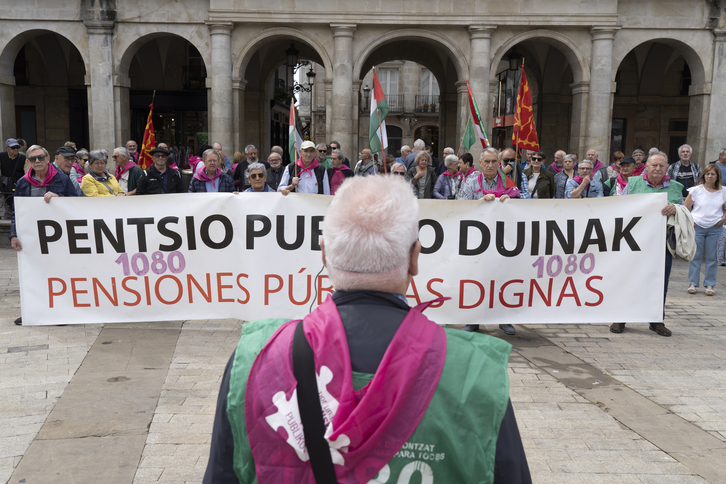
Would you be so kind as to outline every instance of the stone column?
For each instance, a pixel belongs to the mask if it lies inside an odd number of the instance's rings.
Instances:
[[[699,159],[705,163],[717,159],[719,150],[726,147],[726,104],[726,29],[714,29],[714,48],[710,99],[707,120],[708,132],[705,147],[705,156]]]
[[[244,141],[241,138],[245,123],[245,104],[244,99],[247,82],[245,79],[239,79],[235,78],[232,82],[233,94],[233,132],[232,141],[233,143],[231,152],[238,151],[243,151],[244,147],[243,145]],[[258,147],[258,151],[262,157],[261,147]]]
[[[90,69],[88,74],[90,78],[89,99],[89,123],[90,149],[105,149],[111,152],[115,146],[116,133],[115,128],[116,115],[114,109],[113,49],[113,36],[114,22],[107,20],[88,20],[83,22],[86,27],[89,39],[89,59]]]
[[[692,84],[689,88],[689,109],[687,141],[693,148],[692,160],[704,167],[708,162],[717,159],[718,150],[713,158],[706,157],[707,145],[707,141],[709,137],[709,125],[711,121],[716,129],[720,123],[724,121],[724,117],[709,120],[711,109],[710,103],[711,99],[711,83],[706,83],[695,85]],[[723,110],[723,105],[719,105],[715,114]],[[717,139],[717,143],[723,143],[723,138]]]
[[[453,147],[458,155],[459,154],[464,153],[459,149],[461,148],[460,143],[469,118],[468,91],[467,85],[465,81],[457,81],[455,84],[457,92],[457,109],[456,134],[457,146]],[[481,145],[479,145],[479,151],[476,152],[475,161],[478,160],[479,152],[481,149]],[[472,150],[477,150],[477,145],[472,146]]]
[[[586,128],[586,150],[593,148],[597,149],[601,161],[606,164],[609,156],[609,147],[612,112],[612,95],[613,91],[612,72],[612,53],[614,35],[620,27],[593,27],[591,31],[592,41],[591,66]],[[577,154],[583,159],[586,151]]]
[[[572,91],[571,122],[570,137],[569,145],[567,148],[567,153],[574,153],[578,155],[578,159],[583,159],[586,153],[584,128],[586,118],[589,89],[589,82],[583,81],[584,82],[570,84]]]
[[[15,116],[15,97],[14,93],[15,85],[15,81],[14,76],[0,74],[0,137],[3,141],[8,138],[17,136],[17,132]]]
[[[332,86],[333,82],[332,79],[326,78],[324,82],[325,96],[325,119],[326,139],[326,143],[333,141],[340,141],[333,138],[332,119],[332,91],[333,93]],[[344,150],[350,148],[346,147]]]
[[[114,78],[114,101],[115,123],[115,143],[113,147],[124,146],[130,137],[130,100],[129,96],[130,86],[130,78],[116,75]],[[137,143],[141,143],[143,140],[137,140]]]
[[[491,135],[492,114],[489,82],[491,62],[490,53],[491,36],[496,27],[491,25],[477,25],[469,27],[471,51],[469,58],[469,83],[483,122],[486,130],[487,136]]]
[[[233,124],[232,71],[231,40],[231,31],[234,23],[228,22],[209,22],[208,26],[211,33],[211,55],[212,59],[211,66],[211,103],[208,109],[208,117],[210,125],[210,132],[209,143],[219,142],[225,151],[229,151],[233,144],[232,130]]]
[[[352,77],[353,55],[353,35],[356,28],[356,24],[331,24],[334,40],[332,95],[332,126],[333,134],[332,138],[341,143],[343,150],[349,153],[353,148],[353,126],[352,119],[358,114],[353,112],[353,88]]]

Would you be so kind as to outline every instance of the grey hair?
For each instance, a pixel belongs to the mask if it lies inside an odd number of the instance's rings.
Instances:
[[[653,156],[662,156],[665,160],[667,164],[669,162],[668,157],[668,155],[664,152],[659,150],[650,154],[648,158],[648,161],[650,161]]]
[[[76,154],[77,158],[81,158],[89,154],[85,149],[82,149],[76,152]]]
[[[691,153],[693,153],[693,150],[691,146],[687,144],[683,144],[678,148],[678,152],[680,155],[680,151],[685,147],[688,148]]]
[[[411,150],[410,146],[406,145],[403,145],[401,148],[401,152],[405,151],[404,150],[404,149],[408,149],[409,151]]]
[[[572,160],[573,164],[575,163],[575,158],[573,154],[565,154],[562,161],[564,162],[565,159],[569,159]]]
[[[719,152],[719,158],[721,155],[722,157],[725,152],[726,152],[726,148],[722,148]]]
[[[648,153],[649,157],[652,154],[656,153],[660,151],[657,147],[654,147],[650,149]]]
[[[332,150],[331,155],[333,154],[337,154],[342,160],[345,160],[345,154],[343,150],[341,149],[335,149],[337,150]]]
[[[203,161],[206,161],[207,156],[213,153],[217,155],[218,161],[222,161],[222,158],[218,150],[216,150],[212,148],[211,148],[204,151],[202,157]]]
[[[449,147],[445,147],[443,151],[443,153],[445,153],[449,152],[451,154],[455,154],[455,152],[453,148]]]
[[[320,149],[321,147],[326,149],[327,151],[327,145],[323,143],[320,143],[316,145],[316,150]]]
[[[580,161],[578,166],[583,164],[585,163],[589,164],[591,168],[593,167],[593,163],[589,160],[586,158],[581,161]]]
[[[416,155],[414,159],[413,165],[417,165],[420,158],[424,157],[428,158],[428,161],[431,162],[432,160],[431,156],[428,152],[424,151],[419,151]]]
[[[128,150],[124,147],[118,147],[113,150],[116,151],[120,154],[118,155],[120,155],[128,159],[129,158],[129,154]],[[79,151],[77,154],[78,157],[78,153],[80,153]]]
[[[256,150],[256,149],[255,145],[251,144],[245,147],[244,152],[246,154],[248,154],[249,151],[253,149]]]
[[[499,154],[498,150],[492,147],[487,147],[481,152],[479,160],[483,160],[483,157],[485,153],[491,153],[497,156],[497,159],[499,159]]]
[[[40,149],[44,152],[46,157],[49,157],[49,154],[47,150],[43,147],[39,145],[32,145],[27,149],[26,154],[28,154],[33,151]]]
[[[406,171],[406,165],[400,162],[396,162],[390,167],[390,171],[393,172],[394,169],[400,166],[404,168],[404,171]]]
[[[450,154],[445,157],[444,162],[446,167],[448,167],[452,165],[453,164],[458,163],[458,156],[454,154]]]
[[[634,156],[637,152],[638,153],[645,155],[645,152],[643,150],[639,149],[635,149],[632,153],[633,154],[630,156]]]
[[[252,171],[257,169],[261,169],[265,175],[267,174],[265,165],[262,163],[256,162],[251,164],[250,164],[247,168],[245,172],[245,178],[248,179]]]
[[[270,151],[278,154],[282,157],[284,151],[283,150],[280,146],[273,146]]]
[[[419,151],[423,150],[425,146],[425,142],[421,139],[417,139],[414,143],[414,150]]]

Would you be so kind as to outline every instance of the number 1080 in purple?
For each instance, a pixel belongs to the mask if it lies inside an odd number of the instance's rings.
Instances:
[[[163,274],[168,270],[173,273],[177,274],[182,272],[185,268],[185,259],[182,253],[178,251],[174,251],[168,254],[166,260],[162,251],[156,251],[151,254],[151,262],[145,253],[139,253],[133,254],[129,260],[128,254],[124,253],[119,256],[114,262],[121,265],[125,276],[129,276],[132,272],[138,276],[145,276],[150,270],[157,275]]]
[[[537,278],[542,278],[546,269],[547,275],[552,278],[556,277],[561,273],[564,267],[564,273],[569,276],[575,273],[579,269],[581,273],[586,275],[591,273],[594,269],[595,265],[595,258],[593,253],[587,253],[581,257],[578,265],[578,256],[573,254],[567,257],[567,262],[564,263],[562,257],[558,255],[551,255],[546,261],[544,256],[538,257],[532,266],[537,269]]]

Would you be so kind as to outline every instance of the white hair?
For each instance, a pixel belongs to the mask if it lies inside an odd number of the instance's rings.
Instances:
[[[458,159],[460,158],[454,154],[450,154],[445,157],[444,162],[445,166],[448,167],[452,165],[453,164],[458,163]]]
[[[417,139],[414,143],[414,149],[415,151],[419,151],[423,150],[425,146],[425,142],[421,139]]]
[[[655,147],[654,147],[650,149],[648,153],[649,156],[654,153],[656,153],[660,151],[659,148]]]
[[[683,144],[678,148],[678,152],[680,155],[680,151],[684,148],[688,148],[691,153],[693,152],[693,150],[691,146],[687,144]]]
[[[448,153],[451,154],[455,154],[455,152],[453,148],[449,147],[445,147],[443,151],[444,154]]]
[[[257,150],[255,146],[252,144],[245,146],[244,153],[247,154],[248,154],[250,150]]]
[[[401,148],[401,152],[403,152],[405,150],[409,150],[409,151],[411,150],[410,146],[406,145],[403,145]]]
[[[47,150],[43,147],[39,145],[33,145],[29,147],[26,152],[27,154],[31,153],[31,152],[39,149],[43,151],[46,157],[49,157],[49,154]]]
[[[204,151],[202,157],[204,162],[208,161],[207,160],[208,155],[213,154],[217,155],[217,162],[222,161],[222,158],[218,150],[211,148]]]
[[[401,177],[381,176],[377,177],[349,177],[339,188],[327,211],[323,228],[326,265],[330,277],[336,290],[374,290],[387,283],[407,282],[411,250],[418,237],[419,206],[408,182]]]
[[[496,155],[498,160],[500,154],[497,149],[496,149],[492,147],[487,147],[481,152],[480,157],[480,161],[483,160],[484,154],[486,153],[490,153]]]
[[[113,150],[119,153],[117,154],[119,155],[126,158],[127,160],[130,156],[128,150],[124,147],[118,147]],[[80,150],[77,154],[77,156],[81,153]]]
[[[267,174],[265,165],[263,163],[255,162],[256,163],[251,163],[247,168],[245,172],[245,178],[249,179],[249,177],[253,170],[262,170],[263,173],[266,177],[266,173]]]
[[[668,156],[665,152],[658,150],[657,151],[650,153],[648,159],[648,163],[650,162],[653,156],[662,156],[666,162],[667,164],[668,162]]]
[[[585,159],[579,162],[579,166],[580,166],[585,163],[590,165],[591,169],[593,167],[593,163],[589,160],[587,159]]]

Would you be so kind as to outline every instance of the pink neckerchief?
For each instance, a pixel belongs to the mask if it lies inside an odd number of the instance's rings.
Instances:
[[[467,172],[464,176],[464,179],[468,178],[468,176],[473,172],[477,170],[472,166]]]
[[[360,390],[354,392],[349,350],[343,323],[331,296],[303,320],[304,333],[314,353],[318,385],[326,428],[325,437],[330,446],[338,482],[342,484],[365,484],[386,464],[410,437],[421,420],[436,389],[446,357],[446,335],[443,328],[427,319],[421,311],[431,303],[425,303],[410,310],[389,345],[372,380]],[[295,380],[292,367],[292,343],[297,321],[290,321],[277,330],[256,358],[249,375],[245,398],[245,413],[248,435],[254,457],[257,479],[261,484],[283,482],[310,483],[314,481],[300,421]]]
[[[135,162],[130,159],[128,159],[126,164],[125,164],[123,168],[116,167],[115,174],[115,178],[118,179],[125,173],[129,171],[134,167],[138,165]]]
[[[313,176],[314,176],[313,170],[319,166],[319,162],[314,158],[312,162],[308,167],[304,167],[303,163],[300,158],[296,161],[297,166],[302,170],[298,173],[298,177],[301,177],[304,172],[309,171],[312,177]]]
[[[636,166],[632,176],[639,176],[644,172],[645,164],[643,163],[642,162],[640,166]]]
[[[671,179],[667,176],[669,175],[664,175],[659,185],[657,186],[649,180],[647,175],[647,171],[643,172],[642,178],[648,183],[653,186],[653,187],[658,188],[664,184],[666,182],[670,180]]]
[[[194,178],[206,182],[210,181],[214,181],[216,179],[222,174],[222,170],[221,169],[217,169],[217,170],[213,177],[209,177],[207,173],[206,174],[206,169],[204,169],[199,171],[194,174]]]
[[[451,177],[455,179],[462,177],[464,175],[459,171],[453,174],[448,171],[448,170],[443,172],[443,175]]]
[[[627,179],[623,179],[622,177],[622,173],[621,172],[618,176],[616,181],[618,186],[620,190],[624,189],[628,182]]]
[[[497,176],[497,186],[496,190],[487,190],[483,188],[483,174],[484,173],[480,172],[477,179],[480,189],[473,192],[475,193],[480,192],[484,195],[490,194],[494,194],[496,198],[500,198],[504,194],[508,195],[511,198],[518,196],[520,192],[516,186],[505,188],[503,180],[505,176],[499,169]]]
[[[337,173],[342,172],[346,170],[351,170],[346,165],[342,165],[339,167],[332,167],[334,171],[334,173]]]
[[[82,181],[83,176],[86,174],[85,172],[77,162],[73,164],[73,168],[75,168],[77,173],[76,179],[79,185]]]
[[[42,183],[38,181],[32,176],[35,172],[35,170],[31,169],[26,172],[23,177],[31,184],[36,187],[43,187],[50,186],[50,183],[58,171],[57,170],[52,163],[48,165],[48,170],[44,179]]]
[[[598,159],[597,159],[593,167],[592,173],[595,173],[603,167],[605,165]]]
[[[558,173],[562,171],[564,169],[560,167],[559,167],[554,163],[553,162],[550,166],[554,173]]]
[[[583,179],[579,175],[575,175],[572,179],[578,183],[578,185],[582,183]]]

